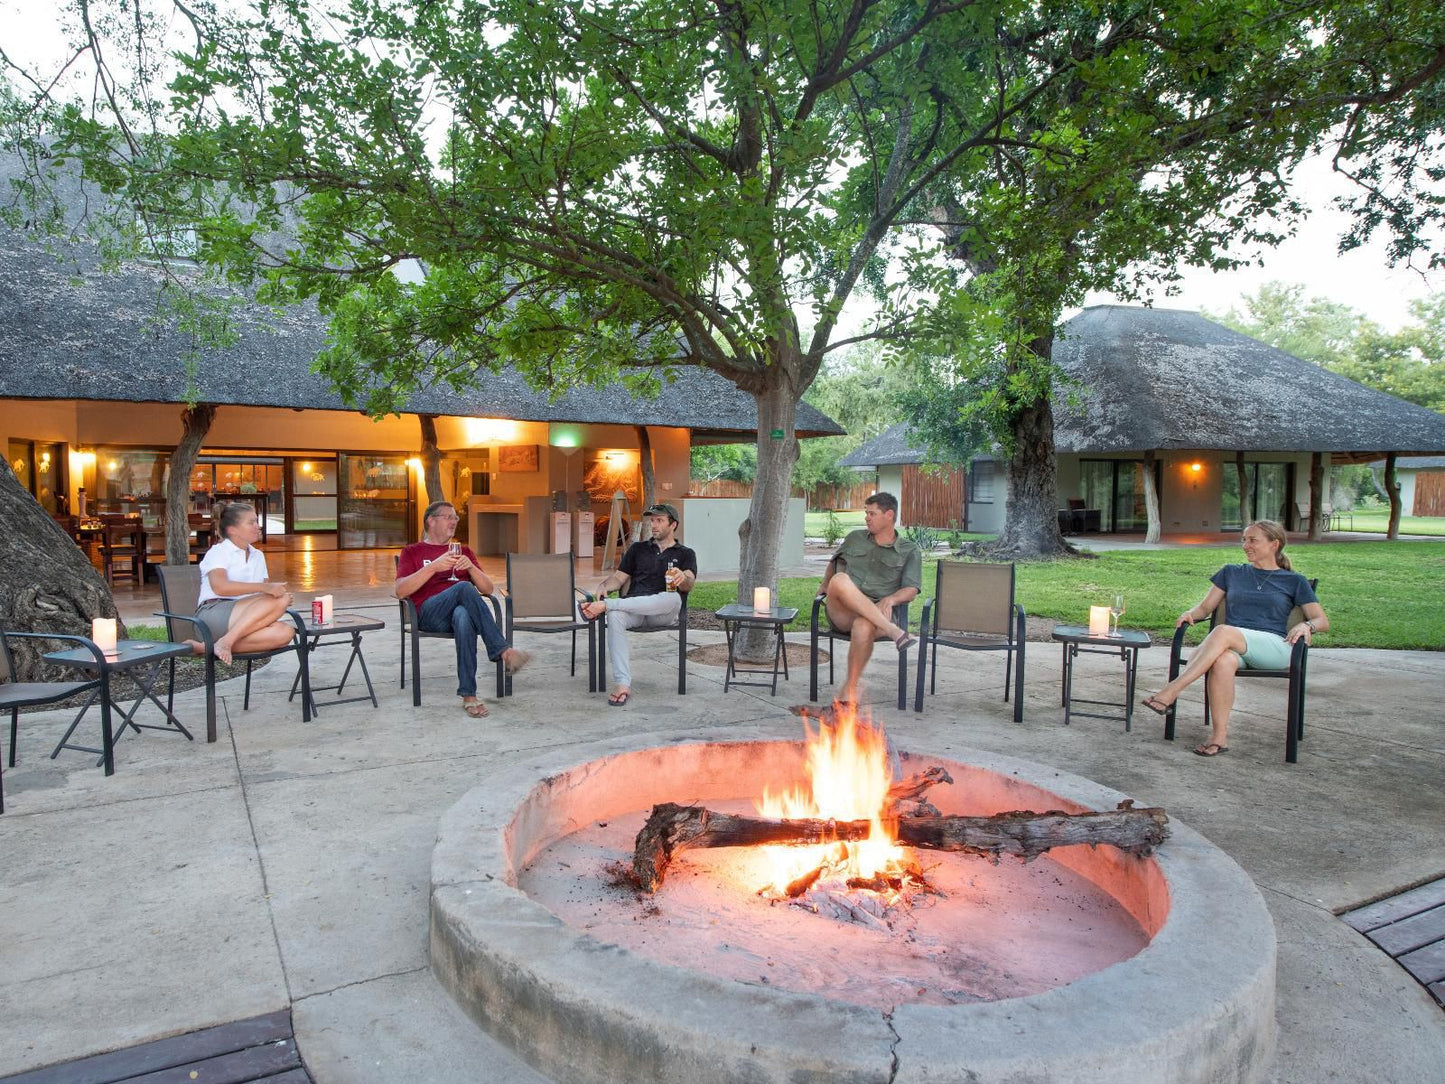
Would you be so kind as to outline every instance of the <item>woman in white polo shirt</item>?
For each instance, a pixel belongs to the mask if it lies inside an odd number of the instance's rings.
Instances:
[[[284,582],[267,582],[266,558],[255,546],[261,532],[253,506],[237,501],[226,506],[217,523],[222,540],[207,551],[199,566],[202,577],[196,617],[214,634],[214,655],[229,664],[233,652],[260,652],[282,647],[294,637],[295,626],[281,619],[294,601]]]

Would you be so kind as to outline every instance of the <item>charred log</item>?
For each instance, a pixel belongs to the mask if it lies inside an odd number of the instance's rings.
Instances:
[[[897,821],[898,843],[918,848],[969,853],[994,858],[1006,854],[1029,860],[1057,846],[1108,844],[1140,857],[1149,855],[1168,837],[1167,814],[1159,808],[1134,809],[1126,802],[1117,810],[1082,813],[1015,811],[984,817],[948,816],[909,817]],[[633,870],[640,888],[654,892],[662,883],[671,860],[684,849],[766,845],[812,845],[868,838],[871,830],[868,821],[751,818],[669,803],[655,806],[635,842]]]

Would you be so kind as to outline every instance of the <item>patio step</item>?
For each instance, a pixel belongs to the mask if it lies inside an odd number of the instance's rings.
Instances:
[[[1386,952],[1410,974],[1430,991],[1440,1005],[1445,1008],[1445,878],[1441,878],[1341,915],[1342,920],[1361,933]]]
[[[312,1079],[302,1064],[294,1039],[290,1008],[280,1011],[27,1072],[0,1080],[0,1084],[139,1084],[187,1084],[197,1080],[209,1084],[311,1084]]]

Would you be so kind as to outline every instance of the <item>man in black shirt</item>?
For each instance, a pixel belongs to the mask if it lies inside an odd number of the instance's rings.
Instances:
[[[599,601],[583,604],[582,613],[589,620],[596,620],[606,612],[608,659],[616,682],[607,702],[612,706],[624,706],[631,697],[631,674],[626,630],[640,626],[667,626],[677,622],[681,604],[681,592],[689,592],[696,581],[697,565],[695,552],[675,540],[678,518],[675,507],[659,503],[646,511],[653,538],[629,546],[617,569],[599,584]],[[627,597],[609,599],[604,596],[615,588]]]

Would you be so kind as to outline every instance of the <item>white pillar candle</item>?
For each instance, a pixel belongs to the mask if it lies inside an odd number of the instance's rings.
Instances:
[[[769,587],[755,587],[753,595],[753,607],[756,612],[765,612],[771,610],[771,595]]]
[[[94,618],[92,624],[92,639],[102,652],[109,655],[115,655],[117,651],[117,619],[101,618]]]
[[[332,622],[334,614],[333,603],[333,596],[329,594],[318,596],[322,606],[321,620],[323,624],[328,624]]]
[[[1110,616],[1110,608],[1106,606],[1090,606],[1089,632],[1090,636],[1107,636],[1109,632]]]

